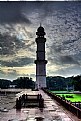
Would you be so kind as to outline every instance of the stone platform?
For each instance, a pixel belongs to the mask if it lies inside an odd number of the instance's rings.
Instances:
[[[10,110],[7,112],[0,112],[0,121],[81,121],[80,119],[79,119],[75,116],[66,110],[55,101],[52,99],[45,93],[41,90],[39,91],[35,91],[31,92],[33,91],[26,92],[26,90],[24,93],[24,91],[20,93],[19,94],[19,95],[26,94],[26,93],[29,94],[34,94],[32,95],[40,93],[44,99],[44,107],[43,109],[37,108],[24,108],[19,111],[18,111],[14,108]]]

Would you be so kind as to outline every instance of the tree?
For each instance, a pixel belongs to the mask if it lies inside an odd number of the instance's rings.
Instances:
[[[79,75],[78,75],[73,78],[73,82],[75,89],[76,90],[77,90],[81,91],[81,76]]]
[[[26,77],[20,77],[15,80],[13,80],[13,84],[16,85],[16,88],[25,88],[29,89],[29,88],[33,89],[35,85],[35,84],[32,80],[32,78]]]
[[[11,81],[9,80],[4,79],[0,79],[0,88],[3,89],[9,88],[9,86],[11,83]]]

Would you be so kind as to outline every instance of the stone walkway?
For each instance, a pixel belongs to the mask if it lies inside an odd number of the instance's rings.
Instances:
[[[76,116],[72,115],[67,111],[62,108],[63,107],[59,105],[45,93],[41,90],[36,92],[31,92],[30,90],[29,94],[41,93],[44,99],[44,106],[45,108],[43,110],[38,108],[25,108],[20,110],[22,111],[16,111],[16,109],[12,109],[8,111],[10,112],[1,112],[0,113],[2,113],[2,116],[0,117],[0,121],[81,121],[81,120],[79,120]],[[26,92],[25,93],[26,95]]]

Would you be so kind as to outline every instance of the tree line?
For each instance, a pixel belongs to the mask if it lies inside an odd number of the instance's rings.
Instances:
[[[66,90],[67,84],[69,87],[74,86],[74,89],[77,90],[81,91],[81,75],[76,75],[78,76],[73,77],[75,76],[64,78],[66,77],[56,76],[52,76],[46,77],[46,80],[47,88],[51,90]],[[12,81],[4,79],[0,79],[0,88],[4,89],[5,88],[6,89],[10,87],[10,85],[15,85],[15,88],[24,88],[31,89],[29,88],[34,89],[35,87],[35,82],[31,79],[33,78],[25,77],[20,77]]]
[[[47,82],[46,80],[47,84],[47,88],[51,90],[66,90],[67,86],[70,87],[74,86],[74,90],[76,90],[77,92],[77,90],[81,91],[81,75],[76,75],[78,76],[67,77],[67,78],[59,76],[53,76],[55,77],[51,76],[50,76],[46,78]]]
[[[5,87],[5,89],[10,88],[10,86],[14,85],[16,89],[17,88],[24,88],[31,89],[29,88],[34,89],[35,85],[35,83],[36,82],[32,81],[32,78],[26,77],[20,77],[12,81],[3,79],[0,79],[0,88],[4,89]]]

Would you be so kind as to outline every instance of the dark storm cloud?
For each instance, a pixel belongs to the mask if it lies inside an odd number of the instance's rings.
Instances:
[[[27,41],[19,39],[14,35],[10,36],[12,35],[8,35],[10,34],[8,33],[1,34],[0,32],[0,55],[13,55],[17,53],[20,49],[22,49],[26,51],[29,50],[27,51],[32,51],[33,53],[34,49],[33,46],[35,43],[36,42],[29,40],[25,40]]]
[[[79,61],[81,60],[81,54],[76,55],[78,54],[74,55],[61,54],[61,51],[64,49],[58,48],[56,49],[55,49],[51,51],[53,53],[49,54],[48,59],[52,64],[60,64],[58,65],[67,64],[74,64],[77,65],[75,64],[80,65]]]
[[[72,43],[74,44],[71,45],[68,43],[57,44],[57,42],[55,43],[53,43],[51,47],[50,45],[50,51],[48,52],[48,56],[47,56],[49,61],[53,64],[60,64],[58,65],[67,64],[74,64],[77,65],[75,64],[80,65],[79,61],[81,61],[81,55],[80,48],[77,48],[76,44]],[[71,52],[72,51],[74,50],[76,50],[74,52],[76,52],[74,55],[73,52]],[[78,50],[79,53],[77,53],[77,51]],[[75,45],[75,49],[74,48]],[[72,50],[70,51],[70,49]]]
[[[27,17],[29,16],[28,15],[32,13],[34,14],[34,12],[38,14],[39,16],[38,18],[43,21],[44,21],[45,17],[50,17],[54,15],[55,16],[60,19],[64,18],[62,19],[65,19],[66,18],[65,23],[66,24],[70,22],[67,20],[67,18],[68,17],[64,17],[64,13],[66,15],[68,13],[72,11],[74,12],[75,8],[78,11],[79,8],[81,7],[78,2],[74,2],[74,3],[72,2],[68,4],[65,2],[11,2],[13,3],[9,2],[10,3],[6,2],[4,3],[0,3],[0,21],[3,22],[12,22],[14,23],[23,21],[21,22],[24,22],[31,23],[31,19]],[[73,20],[77,22],[77,18],[73,18],[75,19]]]
[[[79,28],[81,24],[81,15],[80,17],[81,11],[81,3],[80,5],[76,3],[76,4],[71,2],[71,5],[70,3],[66,5],[66,3],[64,8],[63,6],[63,9],[58,8],[59,12],[57,10],[57,15],[52,17],[55,21],[51,27],[51,30],[49,26],[49,28],[51,31],[49,36],[49,33],[48,34],[48,39],[50,38],[51,41],[49,41],[48,45],[50,45],[49,48],[48,59],[52,64],[79,64],[77,65],[81,64],[79,62],[80,60],[77,54],[81,52],[80,46],[79,46],[81,42],[80,39],[81,28]],[[75,55],[77,55],[77,59],[76,57]],[[50,24],[51,26],[51,21]],[[65,11],[65,15],[64,13]],[[53,23],[53,20],[52,21]]]
[[[60,58],[60,62],[63,64],[78,64],[79,65],[78,61],[70,56],[61,56]]]
[[[73,43],[79,40],[75,39],[72,39],[74,40],[68,40],[63,42],[63,44],[66,44],[64,45],[68,44]]]
[[[22,67],[30,64],[34,62],[34,60],[35,59],[26,57],[24,58],[16,58],[15,60],[9,61],[4,61],[4,60],[0,62],[0,63],[2,66],[13,67]]]
[[[23,43],[23,42],[16,38],[18,37],[14,36],[11,36],[6,33],[4,34],[0,34],[0,55],[11,55],[16,53],[17,51],[18,50],[26,45]]]
[[[29,24],[31,24],[31,19],[27,18],[29,17],[27,16],[33,12],[37,13],[39,15],[38,18],[39,19],[43,21],[45,17],[50,16],[52,15],[49,13],[53,13],[56,17],[57,15],[57,10],[58,12],[60,8],[63,13],[65,8],[66,8],[66,2],[63,3],[59,2],[54,3],[54,4],[51,2],[47,3],[49,2],[11,2],[13,3],[9,2],[10,3],[6,2],[3,2],[5,3],[0,3],[0,23],[10,23],[8,24],[13,23],[20,23],[25,22]],[[60,16],[59,14],[58,17]],[[68,7],[67,8],[68,10]]]
[[[0,23],[10,23],[8,24],[13,23],[20,23],[24,22],[28,24],[31,24],[31,21],[22,13],[21,8],[22,5],[21,3],[11,2],[13,3],[9,2],[10,3],[6,2],[3,2],[5,3],[1,2],[0,5]],[[26,4],[24,3],[23,3],[24,6]]]
[[[32,51],[30,52],[34,55],[35,55],[34,51],[35,51],[34,45],[35,41],[33,38],[35,38],[35,31],[39,24],[41,22],[45,29],[47,41],[46,40],[47,46],[47,51],[46,49],[47,55],[48,60],[52,66],[54,64],[60,67],[67,64],[69,65],[73,65],[75,67],[71,68],[67,67],[67,69],[60,69],[55,73],[66,74],[75,73],[76,69],[77,70],[81,63],[81,39],[81,3],[79,2],[20,2],[16,3],[14,2],[10,3],[6,2],[8,3],[0,3],[0,24],[4,26],[4,30],[7,31],[8,35],[8,36],[4,37],[3,36],[1,41],[0,39],[0,54],[5,55],[15,55],[20,49],[24,51],[24,49],[29,51],[28,52]],[[19,58],[15,57],[17,58],[11,62],[12,61],[4,61],[6,60],[1,61],[2,65],[5,66],[11,67],[22,66],[33,63],[33,59],[24,57],[23,58]],[[10,36],[9,37],[9,33],[14,33],[12,34],[13,36],[15,32],[17,36],[17,32],[25,33],[28,35],[25,37],[30,40],[29,41],[23,41],[17,39],[16,37]],[[19,22],[19,24],[21,29],[17,28],[15,28]],[[1,31],[2,31],[2,27],[0,30]],[[80,67],[79,70],[78,72],[80,72]],[[31,40],[29,39],[33,40],[34,41],[30,41]],[[20,54],[19,52],[17,55]],[[8,23],[8,25],[5,24]],[[17,31],[14,30],[18,29],[17,30]],[[24,32],[21,31],[24,30]],[[49,73],[51,73],[50,70]],[[27,22],[27,26],[26,24]],[[24,29],[23,27],[24,25]]]
[[[57,41],[56,43],[53,43],[51,47],[51,50],[50,51],[55,54],[56,53],[61,53],[61,51],[65,48],[61,45],[57,45]]]

